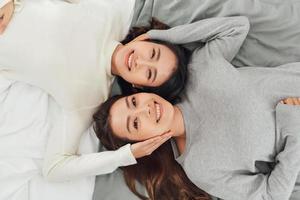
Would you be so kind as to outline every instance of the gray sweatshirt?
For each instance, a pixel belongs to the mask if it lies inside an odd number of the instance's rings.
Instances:
[[[176,160],[181,164],[189,178],[200,188],[212,195],[228,200],[288,200],[293,190],[300,167],[300,106],[276,105],[280,100],[287,97],[300,96],[300,62],[272,68],[251,67],[235,69],[230,63],[238,51],[246,36],[249,28],[248,20],[244,17],[232,17],[230,18],[213,18],[200,21],[191,24],[179,26],[165,31],[154,31],[148,32],[151,38],[167,40],[180,44],[195,41],[204,42],[205,46],[194,51],[189,67],[189,78],[188,87],[183,100],[179,105],[184,117],[186,133],[186,147],[184,153],[180,156]],[[260,164],[271,165],[269,170],[261,170]]]
[[[207,18],[216,17],[241,16],[247,16],[251,24],[251,28],[247,37],[242,47],[232,62],[236,66],[250,66],[255,65],[272,67],[287,63],[300,61],[300,5],[299,0],[138,0],[136,2],[134,15],[132,25],[138,26],[147,24],[151,17],[155,17],[165,23],[172,27],[193,22]]]

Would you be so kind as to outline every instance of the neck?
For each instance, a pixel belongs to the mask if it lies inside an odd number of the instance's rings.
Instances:
[[[175,118],[173,123],[174,125],[172,129],[172,130],[174,133],[173,137],[174,137],[177,147],[178,150],[180,155],[184,152],[186,145],[186,134],[185,129],[183,116],[180,110],[176,105],[175,108]]]
[[[180,107],[174,106],[175,112],[173,123],[173,125],[171,129],[174,134],[173,137],[181,137],[185,138],[185,130],[184,121],[182,113],[179,108]]]
[[[116,56],[118,52],[122,47],[124,45],[120,44],[115,48],[115,49],[112,55],[111,62],[111,71],[112,75],[119,76],[120,74],[117,67],[116,62]]]

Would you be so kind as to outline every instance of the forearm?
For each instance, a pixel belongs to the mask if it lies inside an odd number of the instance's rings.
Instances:
[[[271,200],[288,200],[290,197],[295,185],[296,180],[300,170],[300,146],[299,139],[295,138],[292,136],[288,136],[286,140],[286,144],[284,150],[278,154],[276,159],[277,163],[274,169],[271,173],[267,179],[267,186],[265,195],[266,199]]]
[[[44,177],[48,180],[53,181],[65,181],[88,176],[92,176],[110,173],[117,169],[118,167],[131,165],[137,163],[131,152],[130,145],[126,145],[115,151],[108,151],[97,153],[88,154],[82,155],[76,155],[72,154],[68,155],[58,154],[56,156],[52,156],[50,160],[49,159],[45,162],[43,172]]]
[[[75,112],[68,112],[64,110],[51,98],[49,101],[48,116],[49,120],[49,134],[47,147],[44,159],[43,175],[44,175],[46,179],[53,181],[63,181],[81,177],[103,174],[112,172],[118,167],[133,164],[136,162],[131,152],[130,146],[128,145],[116,151],[112,151],[79,155],[78,151],[82,135],[87,133],[86,131],[91,125],[91,117],[94,112],[94,109],[86,109]]]
[[[248,32],[249,28],[249,22],[247,18],[242,16],[238,17],[227,17],[211,18],[198,21],[191,24],[187,24],[179,26],[166,30],[152,30],[148,32],[149,38],[154,39],[165,40],[177,44],[185,44],[193,42],[212,43],[211,48],[213,52],[220,52],[227,60],[231,61],[238,51],[244,40]]]
[[[248,200],[289,200],[295,184],[300,168],[300,148],[299,141],[294,140],[294,138],[290,137],[287,140],[285,148],[277,157],[277,163],[271,173],[266,175],[261,173],[246,172],[246,171],[240,173],[235,171],[233,175],[228,175],[230,179],[225,178],[228,176],[224,176],[217,178],[218,181],[211,183],[215,186],[212,188],[202,188],[211,194],[217,196],[222,199],[227,200],[241,200],[239,199]],[[201,188],[201,184],[197,186]]]

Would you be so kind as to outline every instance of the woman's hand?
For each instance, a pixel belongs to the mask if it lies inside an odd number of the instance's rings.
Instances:
[[[14,5],[13,1],[11,1],[4,6],[5,7],[0,8],[0,34],[2,34],[5,30],[13,15],[14,11]]]
[[[144,41],[150,39],[149,35],[147,33],[143,33],[145,34],[140,35],[134,39],[132,40],[135,41]]]
[[[300,98],[294,97],[289,97],[291,98],[282,99],[284,100],[280,101],[280,103],[290,105],[300,105]]]
[[[131,145],[131,150],[135,158],[140,158],[149,155],[160,146],[165,142],[171,138],[173,134],[172,132],[168,132],[160,136],[157,136],[153,138],[140,142],[138,142],[134,144]]]

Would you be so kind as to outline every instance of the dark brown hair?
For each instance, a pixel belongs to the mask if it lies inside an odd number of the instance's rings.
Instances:
[[[156,18],[152,18],[149,26],[146,26],[132,27],[127,35],[124,40],[121,41],[121,43],[125,45],[140,35],[144,34],[153,29],[162,30],[168,29],[171,28],[167,25],[161,22],[157,19]]]
[[[149,156],[137,159],[138,163],[135,165],[121,167],[124,173],[125,182],[133,193],[141,199],[146,200],[148,199],[155,200],[209,200],[210,199],[209,195],[197,187],[189,180],[181,166],[176,161],[174,158],[170,142],[168,141],[160,147]],[[93,118],[95,122],[94,127],[97,136],[103,145],[109,150],[116,150],[128,143],[133,143],[117,137],[113,133],[110,123],[110,109],[115,102],[125,96],[121,95],[117,95],[109,99],[101,105],[99,110],[94,114]],[[148,193],[149,199],[140,193],[139,193],[136,187],[136,181],[145,187]]]
[[[184,90],[187,80],[187,68],[189,60],[191,53],[186,49],[180,45],[176,45],[165,41],[149,39],[147,41],[163,45],[172,51],[175,55],[177,59],[177,68],[167,81],[161,85],[157,87],[153,87],[145,86],[138,88],[132,87],[132,84],[128,82],[121,77],[117,77],[117,80],[123,94],[128,95],[139,92],[149,92],[154,93],[160,96],[173,103],[180,101],[180,96],[179,98],[180,93]],[[128,35],[126,37],[122,42],[124,45],[140,35],[149,31],[153,29],[168,29],[169,27],[156,19],[152,18],[149,26],[138,27],[134,27],[130,30]]]

